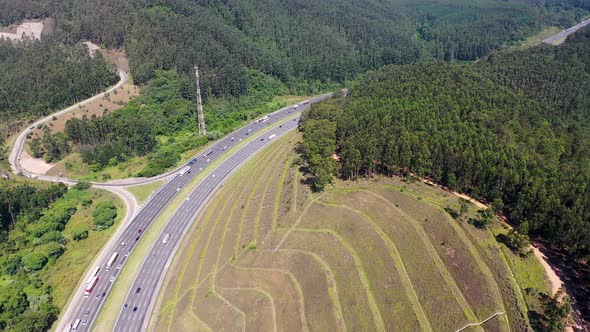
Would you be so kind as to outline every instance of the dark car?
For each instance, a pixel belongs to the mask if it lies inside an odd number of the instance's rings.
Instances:
[[[138,241],[140,237],[139,236],[135,238],[135,241]]]
[[[133,308],[133,312],[136,312],[138,308],[137,306]]]
[[[140,292],[141,288],[140,287],[136,289],[136,294]]]
[[[128,306],[128,305],[126,302],[123,307],[123,308],[127,308]]]
[[[140,235],[142,233],[142,229],[139,229],[138,232]]]

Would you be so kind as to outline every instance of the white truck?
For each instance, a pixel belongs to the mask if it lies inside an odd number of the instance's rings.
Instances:
[[[273,134],[269,136],[268,139],[271,140],[275,138],[276,138],[277,135],[275,134]]]
[[[166,234],[165,237],[164,237],[162,242],[163,244],[167,244],[167,243],[170,238],[170,234]]]
[[[184,167],[180,170],[178,174],[181,176],[188,172],[189,171],[191,167],[190,166],[186,166]]]
[[[95,276],[97,276],[98,272],[99,272],[100,268],[98,265],[92,272],[89,276],[86,282],[86,284],[90,284],[90,283]]]
[[[109,271],[116,260],[118,256],[118,253],[116,252],[112,254],[112,255],[108,261],[106,265],[106,271]]]

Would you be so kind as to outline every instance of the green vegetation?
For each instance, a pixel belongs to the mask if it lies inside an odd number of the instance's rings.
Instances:
[[[107,238],[97,241],[100,232],[92,230],[87,218],[80,217],[91,212],[104,210],[105,203],[112,207],[112,196],[108,202],[96,191],[88,189],[68,189],[62,184],[42,187],[6,181],[0,189],[0,219],[2,226],[0,233],[2,244],[0,248],[0,281],[0,306],[2,310],[0,317],[0,329],[10,331],[41,331],[49,329],[56,318],[65,301],[73,289],[85,266],[71,254],[77,251],[89,241],[94,241],[98,247],[86,252],[92,256]],[[81,271],[63,268],[65,261],[83,267]],[[75,282],[53,282],[65,275]],[[99,202],[96,210],[92,203],[85,206],[80,202],[93,200]]]
[[[388,178],[354,181],[338,181],[321,194],[313,194],[302,184],[296,161],[300,135],[290,134],[277,141],[233,175],[202,212],[183,242],[167,276],[157,304],[158,312],[150,322],[150,328],[159,331],[176,331],[188,328],[217,330],[255,326],[261,329],[300,330],[313,326],[325,330],[337,330],[343,326],[351,330],[455,330],[469,322],[482,320],[498,310],[507,312],[490,321],[485,330],[518,331],[529,329],[525,304],[519,305],[519,288],[512,278],[510,267],[503,259],[501,247],[491,230],[500,225],[493,216],[486,229],[479,229],[468,223],[468,218],[481,218],[473,205],[458,201],[454,195],[417,182]],[[527,285],[545,293],[547,288],[543,270],[537,261],[513,255],[515,262],[526,261],[534,272]],[[442,209],[447,206],[463,211],[461,219],[453,220]]]
[[[590,255],[590,225],[584,216],[590,205],[590,194],[587,187],[578,185],[590,181],[590,150],[583,143],[590,134],[589,109],[590,55],[590,29],[586,29],[558,48],[542,46],[523,51],[494,55],[487,61],[473,65],[426,65],[390,66],[370,75],[353,89],[348,100],[338,98],[313,108],[305,114],[303,156],[312,174],[311,181],[324,185],[330,182],[332,174],[354,179],[370,173],[401,174],[412,172],[432,179],[450,188],[493,203],[496,212],[505,212],[510,219],[523,227],[524,234],[540,234],[579,257]],[[526,247],[526,240],[514,235],[508,241],[517,247]],[[336,151],[342,162],[338,164],[331,156]],[[324,147],[331,139],[336,142]],[[551,67],[559,61],[558,69]]]
[[[557,48],[544,45],[528,49],[495,54],[478,63],[466,65],[421,64],[402,66],[387,66],[356,84],[347,98],[339,97],[315,106],[304,115],[302,153],[309,181],[318,191],[333,181],[333,176],[352,180],[376,173],[388,175],[420,175],[452,189],[491,203],[491,208],[472,218],[471,223],[480,228],[488,228],[493,212],[502,213],[518,226],[518,233],[513,231],[498,235],[497,239],[517,254],[526,256],[529,249],[529,235],[541,237],[572,255],[569,264],[583,262],[590,254],[590,224],[586,216],[590,208],[590,191],[584,184],[590,181],[590,150],[585,143],[590,135],[590,98],[590,29],[585,28]],[[581,299],[587,298],[587,287],[580,286]],[[549,325],[538,320],[532,318],[534,324]],[[587,280],[579,279],[579,285],[588,284]],[[338,163],[333,156],[334,152],[340,158]]]
[[[126,190],[133,194],[137,200],[138,204],[143,204],[152,194],[156,189],[163,185],[163,181],[157,181],[143,185],[130,187],[126,188]]]
[[[76,45],[64,43],[59,36],[45,38],[41,41],[28,41],[15,44],[0,38],[0,107],[0,134],[2,138],[17,131],[22,125],[23,121],[42,116],[91,96],[117,81],[116,72],[112,66],[108,65],[100,54],[91,59],[85,46],[80,44]],[[47,160],[59,159],[59,155],[54,155],[54,145],[58,144],[58,139],[51,140],[45,139],[35,151],[41,155],[47,151]]]
[[[98,204],[93,214],[95,228],[98,230],[103,230],[113,225],[115,220],[117,216],[117,209],[113,202],[103,202]]]
[[[65,134],[56,134],[52,136],[54,140],[63,135],[67,144],[61,145],[66,151],[59,151],[55,155],[66,155],[71,148],[79,153],[81,160],[73,157],[66,159],[64,163],[68,175],[89,180],[127,177],[134,175],[148,177],[160,174],[186,160],[211,141],[219,138],[258,116],[285,106],[287,101],[298,100],[305,97],[285,97],[289,90],[279,81],[255,71],[249,71],[251,81],[256,83],[256,91],[251,91],[249,96],[238,99],[211,98],[206,105],[206,111],[208,135],[204,137],[198,136],[198,123],[196,106],[189,88],[193,84],[181,77],[175,70],[158,72],[157,77],[144,87],[142,95],[116,112],[100,118],[71,119],[66,123]],[[86,175],[77,171],[87,169]]]

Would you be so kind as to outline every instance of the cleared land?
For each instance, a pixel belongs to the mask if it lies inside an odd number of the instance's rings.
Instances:
[[[522,259],[509,253],[496,242],[494,235],[502,231],[499,223],[490,230],[480,230],[465,222],[453,219],[443,208],[458,209],[458,199],[450,194],[422,183],[409,183],[396,178],[362,182],[340,182],[321,194],[311,194],[294,162],[298,157],[295,149],[300,134],[292,133],[282,138],[258,155],[230,179],[203,211],[182,244],[165,280],[149,328],[154,331],[213,330],[249,330],[262,331],[295,330],[331,331],[336,330],[369,331],[419,330],[454,331],[470,323],[480,322],[498,312],[507,312],[486,321],[485,331],[519,331],[527,329],[526,304],[516,280],[522,281],[522,275],[514,276],[510,267],[519,264],[535,275],[526,287],[547,287],[542,272],[534,264],[534,260]],[[468,215],[475,216],[477,208],[471,207]],[[469,331],[481,331],[483,327],[472,327]]]

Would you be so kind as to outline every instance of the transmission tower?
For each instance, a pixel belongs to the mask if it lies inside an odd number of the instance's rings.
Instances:
[[[200,85],[199,66],[194,66],[196,77],[197,96],[198,110],[199,132],[200,135],[206,135],[206,131],[205,120],[203,109]]]

